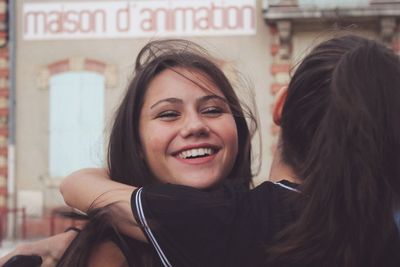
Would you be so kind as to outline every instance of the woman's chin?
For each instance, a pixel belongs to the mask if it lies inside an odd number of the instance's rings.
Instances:
[[[200,189],[204,189],[209,188],[213,186],[218,183],[221,179],[218,177],[214,176],[210,176],[206,174],[205,173],[196,175],[197,174],[191,173],[186,176],[183,175],[181,179],[177,178],[173,180],[175,180],[173,183],[192,187]]]

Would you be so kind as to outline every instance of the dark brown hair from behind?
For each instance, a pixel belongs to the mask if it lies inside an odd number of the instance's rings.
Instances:
[[[304,266],[349,267],[400,266],[400,241],[393,214],[399,204],[400,192],[400,125],[398,117],[400,113],[400,61],[398,56],[388,48],[376,41],[353,35],[346,35],[323,42],[314,48],[304,59],[295,72],[289,85],[287,98],[282,111],[281,126],[281,147],[284,161],[291,166],[303,182],[300,188],[303,193],[298,195],[297,203],[301,203],[300,218],[280,235],[275,246],[269,249],[269,266]]]

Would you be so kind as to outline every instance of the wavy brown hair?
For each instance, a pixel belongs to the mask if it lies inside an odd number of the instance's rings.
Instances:
[[[164,70],[173,68],[177,72],[177,67],[198,72],[218,87],[226,98],[234,117],[238,134],[238,151],[233,169],[226,178],[249,187],[252,179],[251,164],[251,138],[257,127],[256,119],[250,108],[240,102],[230,82],[221,69],[205,49],[194,43],[186,40],[175,39],[153,41],[144,46],[137,56],[133,78],[117,111],[111,132],[108,150],[108,161],[109,175],[114,181],[139,187],[158,182],[141,155],[142,147],[139,132],[139,118],[143,103],[145,94],[150,82],[160,73]],[[72,266],[83,267],[87,265],[92,245],[107,240],[111,240],[117,243],[125,243],[134,254],[131,258],[130,266],[146,267],[155,266],[158,261],[154,251],[150,247],[143,243],[124,236],[119,235],[111,220],[106,214],[98,210],[88,214],[90,220],[82,231],[72,243],[57,266]],[[202,84],[196,82],[197,85],[205,89]]]

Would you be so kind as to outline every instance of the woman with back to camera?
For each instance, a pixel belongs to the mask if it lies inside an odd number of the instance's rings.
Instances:
[[[279,266],[399,266],[399,233],[394,220],[394,214],[399,211],[400,183],[400,125],[397,120],[400,109],[400,59],[394,52],[377,42],[352,35],[335,38],[324,42],[312,50],[299,66],[290,82],[282,112],[278,120],[281,126],[281,152],[282,160],[291,167],[295,175],[301,179],[300,210],[300,217],[280,235],[275,246],[269,249],[271,256],[269,262]]]
[[[400,266],[400,239],[394,216],[399,211],[400,183],[400,125],[397,118],[400,113],[400,62],[398,56],[381,44],[361,37],[348,35],[327,40],[316,46],[297,68],[287,89],[282,89],[277,98],[274,110],[274,121],[281,126],[279,144],[271,170],[270,180],[296,179],[299,184],[265,182],[249,192],[238,190],[228,183],[221,188],[205,191],[183,186],[163,184],[137,188],[119,184],[93,170],[82,170],[68,177],[60,188],[67,203],[83,211],[98,208],[112,214],[120,231],[134,238],[149,241],[157,252],[164,266],[323,266],[329,267]],[[94,182],[98,186],[85,193],[78,188]]]
[[[226,179],[232,180],[243,190],[248,190],[252,176],[250,156],[252,132],[256,129],[256,121],[250,110],[242,107],[231,84],[210,55],[201,47],[191,42],[183,40],[163,40],[150,42],[142,49],[137,58],[134,77],[130,84],[116,115],[110,138],[108,156],[108,172],[104,170],[94,170],[103,175],[109,175],[115,181],[129,185],[142,186],[160,183],[171,183],[185,185],[203,189],[217,187]],[[159,260],[149,245],[117,234],[111,218],[99,209],[89,212],[90,221],[75,239],[56,266],[118,266],[123,263],[132,266],[159,266]],[[166,157],[165,149],[178,156],[179,162]],[[251,122],[255,129],[249,130],[246,119]]]

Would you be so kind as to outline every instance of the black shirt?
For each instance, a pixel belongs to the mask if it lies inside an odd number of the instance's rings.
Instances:
[[[287,199],[292,195],[297,193],[294,185],[287,182],[276,183],[266,182],[251,190],[231,182],[227,182],[215,190],[206,191],[184,186],[166,184],[149,186],[138,189],[132,194],[131,203],[133,213],[137,221],[141,226],[147,238],[156,251],[163,266],[186,267],[205,266],[210,267],[233,266],[263,266],[267,246],[272,243],[275,235],[297,218],[295,209],[289,205]]]

